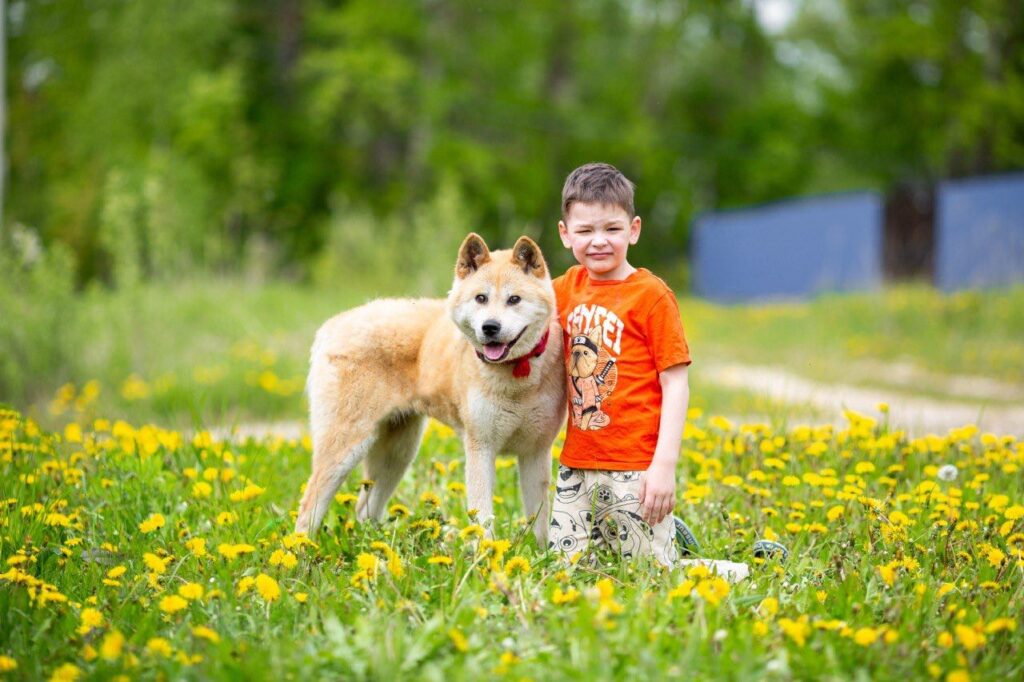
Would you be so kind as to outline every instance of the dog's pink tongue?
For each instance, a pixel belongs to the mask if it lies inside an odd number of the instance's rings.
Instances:
[[[490,360],[497,360],[502,357],[506,350],[506,344],[485,344],[483,350],[485,357]]]

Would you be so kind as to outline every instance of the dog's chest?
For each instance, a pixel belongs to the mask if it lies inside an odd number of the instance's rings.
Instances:
[[[524,400],[520,398],[515,400],[472,390],[468,394],[467,428],[479,438],[486,439],[496,451],[518,450],[525,445],[532,447],[533,441],[540,437],[547,437],[546,431],[550,430],[547,422],[557,418],[557,406],[544,401],[540,395]]]

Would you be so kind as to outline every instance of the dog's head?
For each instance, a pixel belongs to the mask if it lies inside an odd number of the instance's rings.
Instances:
[[[460,247],[455,269],[455,278],[448,299],[449,315],[486,362],[499,363],[525,356],[537,345],[547,330],[555,308],[555,299],[548,269],[538,246],[528,236],[519,238],[512,249],[491,252],[481,237],[471,232]]]
[[[569,372],[572,377],[587,377],[593,374],[597,366],[602,340],[602,327],[598,326],[592,329],[590,333],[586,335],[574,330],[571,340],[569,361],[570,365]]]

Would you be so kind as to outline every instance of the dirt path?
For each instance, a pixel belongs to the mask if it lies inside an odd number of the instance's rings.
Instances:
[[[842,421],[843,408],[847,408],[869,415],[878,416],[877,405],[884,402],[890,406],[890,424],[914,434],[945,433],[948,429],[974,423],[984,431],[1006,434],[1024,435],[1024,402],[1017,406],[990,405],[983,399],[947,401],[934,399],[901,391],[812,381],[779,367],[722,363],[709,363],[700,369],[703,378],[710,382],[729,388],[746,390],[781,402],[810,405],[825,412],[837,421]],[[993,396],[1003,398],[1018,388],[1001,383]],[[975,387],[984,386],[991,388],[998,383],[984,378],[970,384]],[[955,377],[956,385],[961,391],[949,390],[950,394],[963,393],[962,386],[971,378]]]

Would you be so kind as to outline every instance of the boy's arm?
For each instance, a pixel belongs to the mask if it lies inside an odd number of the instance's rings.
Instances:
[[[675,504],[675,482],[676,466],[679,456],[683,431],[688,409],[689,394],[688,377],[688,365],[678,364],[667,368],[658,375],[663,394],[658,439],[654,456],[649,467],[641,477],[640,495],[641,515],[650,526],[660,523],[672,510]]]

